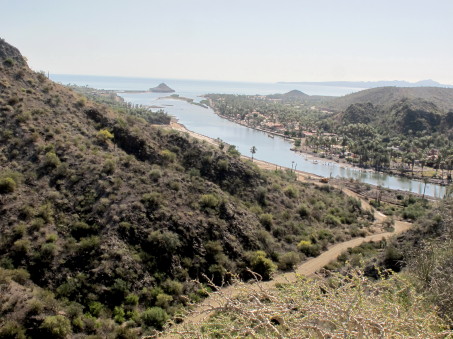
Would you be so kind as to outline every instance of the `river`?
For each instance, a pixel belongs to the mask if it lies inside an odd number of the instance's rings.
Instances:
[[[415,180],[385,174],[342,165],[329,161],[315,161],[289,150],[292,144],[283,138],[278,137],[270,138],[267,133],[262,132],[231,122],[216,115],[212,110],[188,103],[182,100],[163,98],[166,94],[148,93],[118,93],[127,101],[136,104],[158,106],[162,107],[166,112],[175,117],[190,130],[215,139],[219,138],[229,144],[235,145],[242,154],[250,156],[250,148],[254,145],[257,149],[255,158],[283,166],[326,177],[340,177],[357,179],[363,182],[388,188],[408,191],[423,194],[425,183]],[[344,95],[361,89],[320,86],[307,86],[299,87],[288,84],[267,84],[201,81],[189,80],[175,80],[82,76],[66,76],[52,76],[52,79],[66,84],[71,83],[88,86],[100,89],[126,90],[143,90],[155,86],[159,83],[163,82],[175,89],[180,96],[192,98],[198,101],[201,94],[210,93],[258,94],[284,93],[293,89],[298,89],[310,95]],[[433,184],[426,184],[425,195],[442,198],[445,194],[446,188],[442,186]]]

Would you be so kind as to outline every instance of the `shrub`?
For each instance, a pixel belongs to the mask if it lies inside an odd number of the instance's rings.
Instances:
[[[115,306],[114,310],[113,311],[113,317],[115,321],[116,322],[121,324],[122,323],[125,321],[125,312],[123,307],[121,306]]]
[[[341,222],[339,218],[331,214],[329,214],[325,216],[324,221],[325,223],[333,226],[337,226],[341,224]]]
[[[175,162],[176,158],[176,154],[172,152],[169,150],[164,150],[160,152],[161,157],[164,164],[167,164]]]
[[[23,327],[21,325],[14,321],[6,321],[0,328],[0,339],[26,339],[25,331]]]
[[[257,201],[260,205],[265,206],[266,204],[267,189],[264,187],[261,186],[256,189],[256,197]]]
[[[109,175],[113,174],[114,170],[115,170],[116,164],[114,160],[108,159],[104,164],[102,170],[103,172]]]
[[[156,182],[161,178],[162,174],[162,173],[159,168],[155,168],[151,170],[149,174],[150,179]]]
[[[248,252],[246,255],[247,261],[248,259],[250,265],[250,269],[261,276],[263,280],[270,280],[272,273],[276,270],[276,266],[271,259],[267,258],[267,254],[263,251],[256,251],[254,252]]]
[[[259,220],[262,225],[269,231],[273,224],[273,215],[268,213],[264,213],[266,214],[261,214]]]
[[[1,178],[0,181],[0,192],[1,194],[10,193],[14,192],[16,190],[17,184],[13,178],[7,177],[5,178]]]
[[[319,255],[321,251],[320,246],[316,244],[312,244],[311,241],[307,240],[301,240],[297,246],[298,250],[308,256],[317,256]]]
[[[3,62],[4,65],[10,67],[14,65],[14,60],[11,58],[6,58]]]
[[[233,156],[234,157],[238,157],[242,154],[236,149],[236,146],[232,145],[230,145],[227,151],[228,153],[229,154]]]
[[[151,192],[153,193],[147,193],[142,196],[141,201],[142,203],[148,211],[153,211],[158,209],[161,203],[162,198],[160,194],[156,192]]]
[[[200,205],[205,208],[216,208],[219,204],[219,200],[216,195],[210,194],[205,194],[201,196],[200,201]]]
[[[90,314],[95,317],[99,317],[104,308],[103,304],[99,302],[95,301],[91,302],[88,304]]]
[[[134,306],[138,305],[139,297],[137,295],[133,294],[130,294],[126,296],[125,300],[125,304],[128,305]]]
[[[46,332],[47,338],[65,338],[72,333],[71,323],[67,318],[62,315],[57,315],[55,316],[50,316],[46,317],[40,327]]]
[[[310,216],[310,210],[307,205],[303,204],[301,204],[298,209],[298,213],[301,218],[306,218]]]
[[[151,307],[144,311],[141,315],[141,319],[142,321],[146,326],[150,326],[160,330],[164,327],[163,326],[168,319],[168,316],[166,312],[162,308],[158,307]]]
[[[45,166],[54,168],[60,165],[60,163],[61,163],[59,158],[54,151],[50,151],[46,153],[44,160],[44,164]]]
[[[113,139],[114,137],[114,135],[106,129],[101,129],[101,130],[97,132],[96,137],[99,141],[103,143],[107,143],[108,141]]]
[[[228,168],[229,164],[228,160],[224,159],[220,159],[222,160],[219,160],[217,164],[218,164],[218,167],[220,171],[226,171]]]
[[[298,196],[298,192],[296,188],[293,186],[287,186],[284,190],[284,194],[290,198],[296,198]]]
[[[300,256],[298,253],[294,252],[289,252],[284,254],[279,258],[278,267],[280,270],[287,271],[293,270],[300,260]]]

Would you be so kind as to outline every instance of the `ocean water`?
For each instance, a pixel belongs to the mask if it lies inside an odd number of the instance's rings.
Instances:
[[[239,94],[249,95],[260,94],[264,95],[280,93],[283,94],[295,89],[299,90],[309,95],[337,96],[341,96],[362,90],[362,88],[354,88],[326,86],[274,83],[238,82],[226,81],[194,80],[153,78],[142,78],[103,76],[80,75],[63,75],[51,74],[50,78],[55,81],[64,84],[72,84],[100,89],[121,91],[122,90],[145,90],[154,87],[163,82],[182,96],[190,97],[192,98],[201,95],[210,93]]]

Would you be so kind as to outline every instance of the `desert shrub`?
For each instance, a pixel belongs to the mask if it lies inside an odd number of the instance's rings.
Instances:
[[[270,230],[273,224],[273,215],[269,213],[264,213],[266,214],[261,214],[259,220],[262,225],[268,230]]]
[[[79,221],[74,223],[71,227],[71,235],[78,240],[82,238],[82,237],[86,237],[93,234],[97,233],[97,227],[95,226],[91,226],[84,222]]]
[[[287,186],[284,190],[284,194],[290,198],[296,198],[298,196],[298,192],[296,188],[293,186]]]
[[[220,171],[224,171],[228,170],[229,163],[227,159],[222,159],[218,161],[217,164]]]
[[[102,170],[103,172],[109,175],[113,174],[113,173],[115,170],[116,164],[114,160],[110,159],[104,163]]]
[[[156,182],[161,178],[162,174],[161,170],[158,168],[154,168],[149,172],[149,176],[152,181]]]
[[[404,208],[402,215],[404,219],[415,220],[416,220],[422,216],[423,216],[425,212],[425,208],[419,203],[413,203],[415,204],[411,204]]]
[[[125,317],[125,312],[123,307],[121,306],[115,306],[113,312],[113,318],[115,321],[116,322],[120,324],[124,322],[126,320]]]
[[[156,329],[161,330],[166,321],[168,320],[168,316],[166,312],[162,308],[158,307],[153,307],[146,309],[141,315],[141,319],[144,325],[156,328]]]
[[[337,217],[331,214],[327,214],[324,218],[324,222],[329,225],[334,226],[336,226],[341,225],[341,220]]]
[[[183,285],[179,282],[175,280],[173,280],[167,279],[167,280],[163,282],[162,287],[165,292],[171,295],[177,296],[182,295],[183,291]]]
[[[102,143],[105,143],[114,138],[114,135],[106,129],[102,129],[98,131],[96,135],[97,140]]]
[[[304,204],[301,204],[298,208],[297,212],[301,218],[306,218],[310,216],[310,210],[308,206]]]
[[[152,211],[157,210],[161,204],[162,198],[160,194],[156,192],[151,192],[153,193],[147,193],[142,195],[141,201],[147,210]]]
[[[179,191],[181,187],[180,183],[177,181],[171,181],[168,185],[171,190],[175,191]]]
[[[246,258],[250,266],[250,269],[261,276],[263,280],[270,280],[271,276],[276,269],[276,265],[272,261],[271,259],[267,258],[267,254],[263,251],[256,251],[254,252],[250,252],[246,253]]]
[[[24,328],[18,323],[14,321],[6,321],[0,328],[0,339],[26,339],[26,333]]]
[[[303,240],[299,242],[297,246],[298,250],[300,251],[307,256],[313,256],[311,257],[317,256],[321,253],[321,249],[319,245],[311,243],[311,241],[307,240]]]
[[[266,206],[267,191],[268,190],[264,187],[261,186],[256,189],[256,199],[259,204],[263,206]]]
[[[130,294],[126,296],[125,300],[125,304],[128,305],[134,306],[138,305],[139,299],[140,298],[136,295],[134,294]]]
[[[14,64],[14,60],[11,58],[6,58],[5,60],[4,58],[3,64],[8,67],[12,67]]]
[[[90,314],[95,317],[99,317],[104,309],[104,305],[102,303],[95,301],[91,301],[88,306]]]
[[[17,184],[13,178],[7,177],[5,178],[0,178],[0,192],[1,194],[10,193],[14,192],[16,190]]]
[[[160,155],[164,164],[168,164],[172,163],[176,161],[176,154],[171,151],[166,149],[160,152]]]
[[[158,231],[154,231],[150,233],[147,240],[150,246],[150,250],[152,248],[154,253],[159,253],[163,255],[170,255],[180,247],[181,245],[178,234],[170,231],[164,231],[160,230]]]
[[[294,269],[296,265],[300,262],[300,254],[299,254],[295,252],[288,252],[279,257],[278,268],[283,271],[289,271]]]
[[[424,297],[417,292],[416,288],[405,276],[395,275],[376,281],[367,278],[359,271],[353,271],[346,276],[333,273],[329,279],[300,277],[297,281],[286,284],[281,284],[279,288],[266,290],[264,298],[263,291],[267,287],[253,288],[243,283],[238,287],[245,298],[239,299],[231,308],[231,303],[223,302],[216,308],[216,315],[195,326],[188,324],[183,326],[179,333],[187,333],[186,338],[201,338],[207,333],[215,333],[217,338],[230,337],[233,328],[235,338],[243,338],[250,337],[250,328],[259,329],[259,338],[384,338],[392,333],[401,338],[434,338],[451,336],[447,323],[441,319]],[[231,300],[226,296],[221,294],[218,300]]]
[[[235,148],[237,147],[233,145],[230,145],[228,148],[227,152],[234,157],[239,157],[241,155],[239,151]]]
[[[100,238],[97,236],[92,236],[88,237],[82,238],[78,244],[78,248],[79,254],[85,253],[87,254],[92,252],[96,250],[100,247]]]
[[[45,333],[48,338],[65,338],[72,333],[72,329],[70,321],[65,316],[61,315],[54,316],[50,316],[46,317],[40,327]]]
[[[195,168],[190,168],[188,172],[188,173],[191,178],[196,177],[200,177],[201,174],[199,169]]]
[[[51,151],[50,151],[46,153],[44,159],[44,164],[47,168],[48,167],[54,168],[59,166],[61,162],[60,161],[59,157],[57,156],[55,152]]]
[[[219,204],[220,201],[219,200],[216,195],[212,194],[205,194],[201,196],[200,201],[200,206],[201,206],[205,208],[216,208]]]

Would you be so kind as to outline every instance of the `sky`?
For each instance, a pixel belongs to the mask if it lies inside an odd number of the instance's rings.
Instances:
[[[415,81],[430,79],[447,84],[453,84],[453,0],[445,0],[300,0],[120,0],[1,0],[0,36],[20,50],[34,70],[60,74],[109,75],[113,76],[269,82],[282,81],[361,81],[400,80]]]

